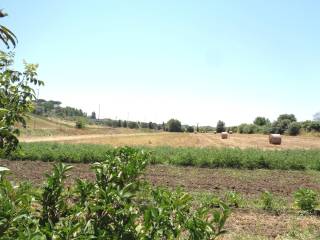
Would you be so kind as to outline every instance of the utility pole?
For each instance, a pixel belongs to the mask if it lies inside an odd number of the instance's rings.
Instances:
[[[39,94],[39,87],[37,90],[36,103],[36,108],[38,104]],[[34,130],[36,127],[36,121],[34,117]]]
[[[100,120],[100,105],[99,103],[98,114],[98,120]]]

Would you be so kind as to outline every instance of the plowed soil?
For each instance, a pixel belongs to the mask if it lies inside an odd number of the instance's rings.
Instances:
[[[266,190],[273,192],[276,195],[289,199],[293,192],[300,187],[307,187],[315,190],[320,191],[320,172],[315,172],[264,170],[258,170],[210,169],[187,167],[177,167],[162,165],[150,165],[142,178],[157,186],[166,186],[170,188],[174,188],[181,187],[190,192],[204,192],[218,194],[222,193],[228,190],[233,190],[239,192],[246,198],[256,197]],[[252,239],[251,237],[239,238],[239,236],[261,236],[265,238],[253,238],[256,239],[274,239],[280,235],[285,235],[293,229],[297,229],[302,231],[310,229],[320,229],[320,218],[316,216],[300,216],[296,214],[285,213],[278,215],[255,209],[233,209],[232,213],[226,224],[226,228],[230,233],[221,239]],[[36,161],[16,161],[0,160],[0,166],[5,166],[11,170],[10,179],[16,182],[25,181],[30,181],[36,185],[41,185],[44,180],[44,174],[49,172],[52,168],[52,163]],[[73,164],[73,169],[69,172],[68,185],[76,178],[80,178],[94,180],[95,177],[88,164]]]

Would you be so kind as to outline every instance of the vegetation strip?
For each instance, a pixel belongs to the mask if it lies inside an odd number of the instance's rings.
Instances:
[[[140,149],[153,152],[151,163],[158,163],[185,166],[193,166],[211,168],[227,168],[250,169],[269,169],[292,170],[315,170],[320,171],[320,150],[316,149],[310,150],[272,150],[250,149],[228,148],[199,148],[183,147],[179,148],[167,147],[156,147],[152,148],[144,147],[136,147]],[[113,147],[103,145],[81,144],[42,143],[22,143],[21,148],[10,154],[10,156],[5,156],[5,152],[0,152],[0,157],[15,160],[29,160],[56,161],[74,163],[91,163],[104,160],[107,153]]]

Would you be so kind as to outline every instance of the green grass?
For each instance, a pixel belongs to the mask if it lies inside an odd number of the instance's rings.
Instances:
[[[211,168],[225,168],[248,169],[269,169],[292,170],[315,170],[320,171],[320,150],[273,150],[251,149],[227,148],[199,148],[183,147],[179,148],[167,147],[156,147],[152,148],[144,147],[139,147],[153,152],[152,157],[152,163],[156,163],[169,164],[183,166],[191,166]],[[113,147],[104,145],[80,144],[44,143],[22,143],[21,148],[8,157],[6,157],[0,151],[0,157],[15,160],[31,160],[54,161],[59,161],[73,163],[87,163],[104,160],[106,153]]]

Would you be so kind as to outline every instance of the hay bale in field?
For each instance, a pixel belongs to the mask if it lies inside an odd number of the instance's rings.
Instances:
[[[272,144],[277,145],[281,145],[282,139],[281,135],[279,134],[270,134],[269,137],[269,143]]]
[[[217,131],[212,132],[215,134],[217,134]]]
[[[233,130],[232,132],[230,129],[229,134],[233,134]]]
[[[221,138],[224,139],[228,139],[228,132],[222,132],[221,134]]]

